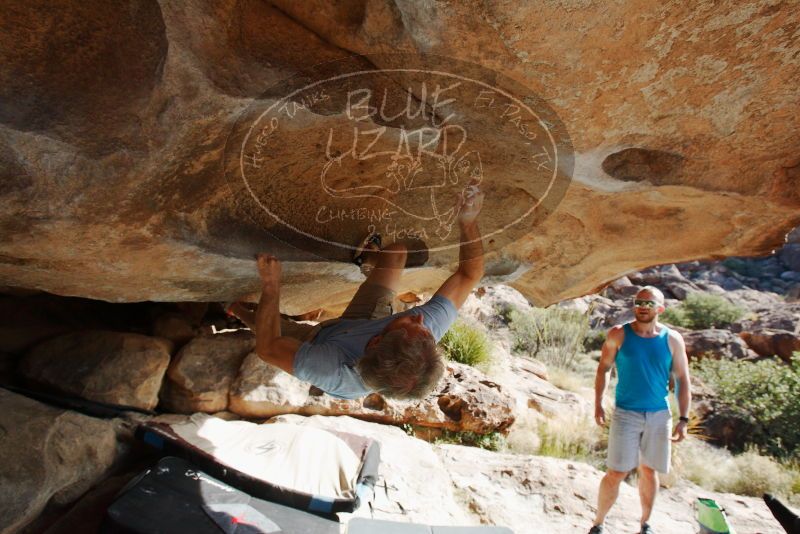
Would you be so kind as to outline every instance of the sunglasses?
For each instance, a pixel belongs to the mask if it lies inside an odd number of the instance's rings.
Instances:
[[[657,301],[639,299],[635,299],[634,302],[634,306],[637,307],[642,307],[650,309],[654,309],[657,305]]]

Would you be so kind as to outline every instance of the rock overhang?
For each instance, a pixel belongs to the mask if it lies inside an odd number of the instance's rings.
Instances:
[[[708,3],[669,10],[661,6],[584,7],[560,11],[550,7],[503,9],[500,2],[478,6],[398,6],[365,2],[348,8],[320,3],[218,2],[179,9],[168,3],[130,2],[128,11],[110,11],[90,3],[63,6],[66,29],[79,23],[83,40],[73,42],[39,24],[24,47],[13,48],[18,39],[10,26],[3,30],[5,101],[0,138],[4,186],[0,199],[0,284],[115,301],[232,300],[257,290],[253,252],[267,249],[285,260],[285,308],[292,313],[323,305],[334,308],[347,300],[360,278],[344,256],[332,263],[275,238],[276,233],[231,186],[223,168],[226,142],[241,115],[257,98],[278,100],[268,89],[309,66],[360,54],[367,58],[399,50],[455,58],[501,73],[543,98],[563,122],[576,152],[573,180],[554,213],[488,255],[487,273],[508,279],[530,299],[542,305],[592,291],[620,275],[649,265],[702,258],[764,254],[781,245],[784,234],[800,223],[799,149],[793,112],[800,98],[792,83],[798,76],[797,44],[791,37],[800,15],[785,6],[740,1],[725,8]],[[449,269],[447,260],[406,274],[409,287],[421,291],[436,288]],[[19,22],[36,19],[40,6],[19,2],[10,11]],[[114,57],[134,61],[130,69],[107,69]],[[521,174],[511,171],[502,180],[512,184]],[[25,79],[36,87],[26,101]],[[76,64],[83,75],[77,78],[68,67]]]

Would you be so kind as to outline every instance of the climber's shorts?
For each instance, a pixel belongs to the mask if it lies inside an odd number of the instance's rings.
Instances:
[[[621,472],[627,472],[642,464],[662,473],[668,473],[670,465],[671,441],[671,410],[663,410],[655,412],[640,412],[616,408],[612,417],[610,428],[607,458],[607,468]]]
[[[392,302],[397,294],[390,289],[380,285],[364,282],[357,291],[349,304],[341,316],[344,319],[378,319],[386,317],[393,314]]]
[[[337,322],[342,319],[379,319],[394,314],[392,303],[397,294],[392,290],[380,285],[363,282],[340,318],[331,319],[320,323],[315,326],[297,323],[294,324],[304,326],[303,331],[294,334],[298,339],[312,341],[321,329]]]

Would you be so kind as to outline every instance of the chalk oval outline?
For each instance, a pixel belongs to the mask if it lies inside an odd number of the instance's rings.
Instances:
[[[356,246],[329,240],[304,231],[285,221],[272,212],[268,207],[264,205],[251,188],[244,171],[244,154],[246,145],[253,131],[263,118],[277,106],[283,103],[296,94],[325,83],[355,76],[383,73],[428,73],[457,79],[466,82],[470,82],[499,93],[520,105],[536,118],[540,126],[547,134],[553,148],[554,160],[553,174],[543,196],[528,210],[522,215],[513,221],[496,230],[472,240],[426,249],[429,253],[447,250],[459,247],[463,244],[481,241],[503,232],[527,217],[547,198],[558,176],[558,146],[545,122],[526,104],[517,97],[500,88],[494,87],[484,82],[456,74],[437,70],[427,69],[394,68],[390,69],[359,70],[319,80],[295,90],[272,104],[254,120],[243,140],[239,158],[240,173],[245,187],[252,198],[266,213],[276,221],[295,232],[304,236],[326,244],[356,251]],[[408,252],[421,252],[416,250]],[[486,67],[478,66],[483,69]]]

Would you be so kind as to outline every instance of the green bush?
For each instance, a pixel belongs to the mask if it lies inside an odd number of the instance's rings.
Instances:
[[[792,364],[787,364],[776,358],[762,360],[754,363],[742,361],[703,359],[693,365],[694,372],[716,392],[720,406],[719,413],[742,421],[747,429],[747,443],[754,444],[774,457],[800,459],[800,354],[796,353]]]
[[[478,328],[472,326],[461,320],[457,320],[444,335],[439,343],[447,359],[472,366],[487,364],[491,358],[491,344],[485,333]]]
[[[515,306],[506,302],[501,302],[497,308],[497,313],[503,323],[508,324],[512,321],[512,313],[518,310]]]
[[[721,328],[728,325],[742,317],[745,311],[718,295],[698,292],[689,294],[681,304],[674,308],[667,309],[660,317],[663,321],[674,326],[696,329]]]
[[[605,330],[590,330],[584,339],[583,344],[584,349],[588,351],[596,350],[600,350],[605,342],[607,337],[607,334]]]
[[[673,326],[687,328],[692,328],[686,315],[685,310],[679,306],[672,308],[667,308],[661,315],[659,319],[666,323]]]
[[[468,431],[459,432],[455,431],[444,430],[439,438],[435,440],[435,444],[453,444],[471,446],[493,451],[499,451],[505,449],[505,438],[500,432],[491,432],[487,434],[479,434],[474,432]]]
[[[589,330],[588,318],[579,312],[554,306],[549,308],[534,308],[530,311],[522,312],[514,310],[510,313],[510,328],[513,340],[512,350],[535,357],[549,364],[565,368],[569,368],[573,365],[578,354],[582,352],[584,340]]]

